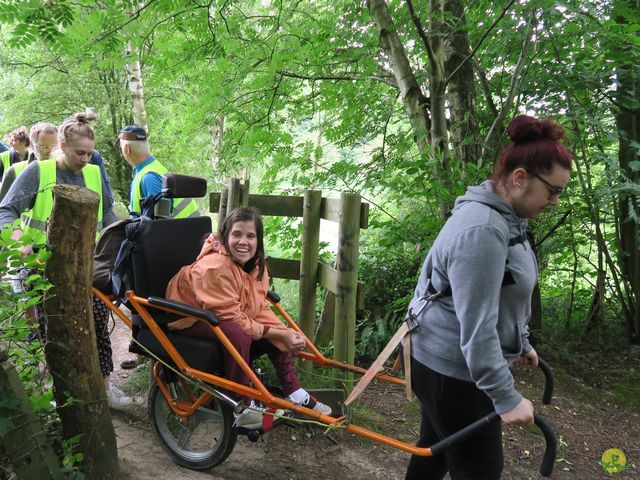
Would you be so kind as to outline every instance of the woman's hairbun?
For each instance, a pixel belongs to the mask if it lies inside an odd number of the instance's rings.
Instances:
[[[73,118],[74,118],[76,122],[83,124],[89,124],[89,122],[96,120],[97,116],[93,113],[79,112],[74,114]]]
[[[559,140],[564,137],[564,129],[559,125],[548,119],[540,120],[528,115],[520,115],[513,118],[507,128],[507,133],[512,142],[517,143],[525,143],[544,139]]]

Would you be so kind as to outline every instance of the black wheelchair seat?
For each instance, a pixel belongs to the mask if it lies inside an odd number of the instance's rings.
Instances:
[[[217,341],[182,335],[177,331],[170,331],[165,324],[181,318],[174,314],[154,312],[153,319],[161,326],[163,331],[176,349],[190,367],[210,373],[220,373],[223,368],[223,346]],[[150,329],[145,326],[142,318],[138,315],[132,315],[132,328],[133,340],[128,348],[130,352],[149,357],[155,356],[172,367],[176,367],[174,362]]]
[[[181,219],[162,219],[150,221],[145,230],[144,235],[137,238],[131,250],[133,289],[138,296],[147,298],[151,296],[164,297],[166,288],[172,277],[184,266],[193,263],[200,251],[205,238],[211,231],[211,219],[205,216]],[[223,346],[217,341],[182,335],[176,331],[170,331],[166,324],[182,317],[151,308],[153,319],[162,329],[174,346],[190,367],[211,373],[221,371],[223,364]],[[129,348],[130,352],[146,356],[156,356],[174,367],[173,362],[158,340],[136,312],[132,312],[132,331],[133,339]]]

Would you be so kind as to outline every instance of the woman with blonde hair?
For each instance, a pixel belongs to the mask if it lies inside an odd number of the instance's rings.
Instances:
[[[53,187],[57,184],[74,185],[91,189],[101,197],[96,232],[117,220],[109,203],[104,201],[106,187],[98,166],[89,164],[95,144],[95,135],[89,123],[96,116],[79,113],[66,120],[58,129],[58,147],[50,159],[31,163],[17,177],[0,205],[0,229],[12,228],[12,239],[19,239],[28,234],[30,243],[21,248],[23,255],[31,253],[33,249],[42,247],[46,242],[46,223],[51,214],[53,205]],[[107,328],[108,308],[95,296],[93,302],[93,309],[100,365],[105,381],[110,406],[123,406],[131,403],[131,399],[109,383],[109,377],[113,369],[111,344]],[[45,322],[41,308],[38,314],[41,335],[46,339]]]

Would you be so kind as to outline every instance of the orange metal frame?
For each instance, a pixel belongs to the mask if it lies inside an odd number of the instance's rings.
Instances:
[[[151,308],[182,315],[182,313],[163,307],[151,305],[147,299],[136,295],[133,291],[128,291],[128,299],[152,333],[161,344],[180,372],[189,377],[195,378],[215,386],[253,399],[271,408],[280,408],[288,410],[329,426],[341,427],[354,434],[418,456],[432,456],[431,448],[419,447],[356,425],[349,423],[344,416],[337,418],[325,415],[275,396],[268,390],[219,327],[211,325],[203,320],[210,327],[217,338],[224,347],[233,357],[249,379],[254,388],[248,387],[228,380],[223,377],[198,370],[189,366],[154,319],[149,310]],[[321,367],[338,369],[364,375],[366,369],[325,357],[306,336],[280,304],[271,302],[290,327],[305,337],[307,348],[310,352],[301,352],[296,355]],[[156,361],[153,368],[153,377],[160,390],[175,414],[184,420],[194,413],[198,407],[206,404],[211,398],[211,394],[205,392],[196,397],[185,381],[181,380],[191,399],[191,403],[173,401],[164,380],[158,375],[159,365]],[[114,297],[109,297],[94,288],[93,293],[101,299],[128,327],[132,328],[131,320],[113,303]],[[375,375],[375,379],[397,385],[404,385],[404,380],[388,375],[383,371]]]

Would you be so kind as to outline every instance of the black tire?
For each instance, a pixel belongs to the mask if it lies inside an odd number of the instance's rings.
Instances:
[[[233,450],[237,439],[237,429],[233,427],[234,420],[233,409],[227,404],[214,398],[208,408],[200,407],[196,413],[187,418],[186,424],[181,422],[179,417],[171,410],[158,386],[154,383],[149,391],[148,404],[148,413],[150,422],[155,433],[164,448],[173,458],[176,463],[185,467],[196,470],[202,470],[209,469],[223,462]],[[174,400],[188,401],[188,396],[179,380],[167,384]]]

